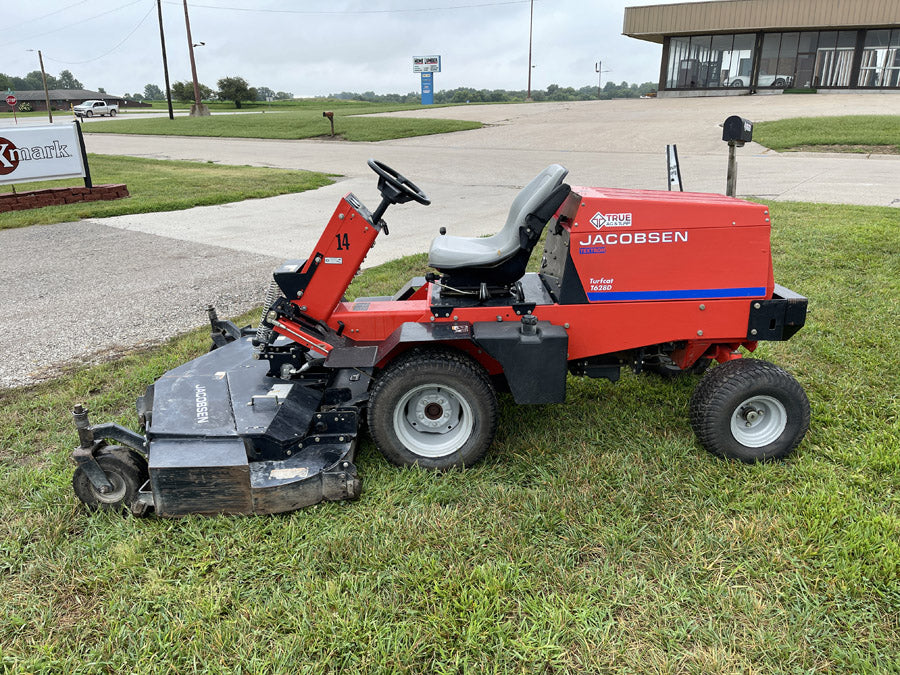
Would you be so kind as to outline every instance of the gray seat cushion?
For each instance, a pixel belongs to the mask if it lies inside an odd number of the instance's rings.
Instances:
[[[569,171],[557,163],[547,167],[522,189],[512,203],[506,223],[498,233],[489,237],[479,238],[471,238],[446,235],[439,235],[432,242],[429,253],[428,265],[440,269],[455,269],[467,267],[489,266],[500,263],[515,254],[519,246],[519,228],[525,224],[526,217],[536,209],[562,182]]]

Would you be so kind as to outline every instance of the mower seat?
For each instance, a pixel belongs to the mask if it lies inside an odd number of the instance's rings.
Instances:
[[[469,286],[484,283],[504,285],[513,283],[521,277],[530,254],[544,227],[571,191],[569,186],[561,183],[569,171],[561,165],[553,164],[545,169],[520,191],[512,203],[506,223],[498,233],[490,237],[478,238],[460,237],[442,234],[433,240],[429,252],[428,265],[450,276],[458,286]]]

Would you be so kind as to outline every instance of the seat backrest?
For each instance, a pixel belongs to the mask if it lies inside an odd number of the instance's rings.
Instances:
[[[497,234],[492,237],[499,253],[498,258],[502,258],[512,253],[519,245],[519,228],[525,224],[527,216],[536,210],[562,182],[568,172],[566,168],[557,164],[552,164],[546,168],[524,187],[513,201],[505,225]]]

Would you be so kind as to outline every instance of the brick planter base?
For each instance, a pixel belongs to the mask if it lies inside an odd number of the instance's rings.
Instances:
[[[14,194],[10,193],[0,194],[0,213],[10,211],[24,210],[73,203],[106,200],[111,200],[128,197],[129,193],[125,184],[107,184],[95,186],[93,188],[79,187],[54,188]]]

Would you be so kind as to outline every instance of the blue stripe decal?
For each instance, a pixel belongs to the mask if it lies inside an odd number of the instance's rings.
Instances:
[[[591,292],[587,294],[590,302],[603,301],[656,300],[671,300],[725,298],[765,297],[766,287],[752,287],[746,288],[698,289],[674,290],[662,290],[627,292]]]

